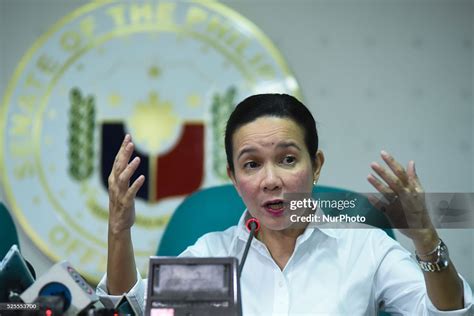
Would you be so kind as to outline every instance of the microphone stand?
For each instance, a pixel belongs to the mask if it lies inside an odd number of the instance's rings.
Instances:
[[[256,231],[258,231],[260,227],[260,225],[257,219],[255,218],[250,218],[246,223],[247,228],[250,230],[249,234],[249,238],[246,244],[246,245],[239,267],[239,278],[246,260],[251,243],[255,235]]]

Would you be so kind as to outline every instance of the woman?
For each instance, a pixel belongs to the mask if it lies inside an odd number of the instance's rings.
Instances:
[[[183,252],[180,256],[230,256],[241,257],[248,235],[243,223],[248,216],[256,217],[262,225],[256,240],[252,244],[241,278],[243,315],[263,315],[278,314],[297,315],[321,313],[331,315],[375,315],[379,308],[406,315],[433,314],[449,311],[456,315],[468,314],[471,307],[472,295],[470,288],[457,274],[453,263],[448,260],[446,247],[440,240],[428,216],[420,184],[415,171],[414,162],[410,162],[406,170],[386,152],[381,152],[388,169],[374,162],[371,167],[380,178],[370,175],[367,180],[392,203],[372,201],[394,221],[401,217],[422,225],[420,229],[406,229],[401,232],[413,240],[419,258],[425,268],[434,262],[438,264],[436,272],[422,272],[406,251],[379,229],[343,229],[313,228],[297,225],[290,220],[291,211],[283,206],[285,193],[310,192],[318,180],[324,161],[324,154],[318,148],[318,138],[314,119],[308,109],[294,97],[277,94],[264,94],[249,97],[238,105],[228,120],[225,137],[225,144],[229,176],[247,208],[238,224],[225,231],[207,234]],[[117,155],[109,180],[110,209],[107,274],[98,286],[98,292],[105,302],[114,302],[125,292],[134,309],[142,311],[145,283],[136,270],[130,231],[135,219],[134,196],[145,180],[143,174],[129,186],[129,181],[140,162],[138,156],[128,163],[135,147],[127,134]]]

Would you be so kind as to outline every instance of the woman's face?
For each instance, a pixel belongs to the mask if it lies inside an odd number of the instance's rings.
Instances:
[[[289,229],[291,225],[289,208],[283,207],[284,193],[306,193],[312,191],[313,181],[318,180],[323,158],[322,152],[318,151],[314,167],[304,141],[304,131],[292,120],[287,118],[267,117],[262,117],[237,129],[233,136],[233,151],[234,173],[228,172],[238,192],[252,216],[257,218],[265,228],[273,230]]]

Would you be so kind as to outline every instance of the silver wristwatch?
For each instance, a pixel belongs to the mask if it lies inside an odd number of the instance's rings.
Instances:
[[[438,272],[443,270],[447,268],[449,264],[449,255],[448,248],[441,239],[437,247],[433,253],[437,254],[436,261],[422,261],[416,254],[416,259],[421,269],[426,272]]]

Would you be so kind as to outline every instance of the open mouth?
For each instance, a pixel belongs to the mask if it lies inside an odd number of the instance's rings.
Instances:
[[[267,212],[268,212],[272,215],[277,216],[282,215],[284,210],[284,201],[279,199],[278,200],[274,200],[265,202],[263,205],[263,206]]]
[[[279,201],[277,202],[273,202],[265,203],[265,207],[269,208],[273,210],[279,210],[283,208],[283,201]]]

